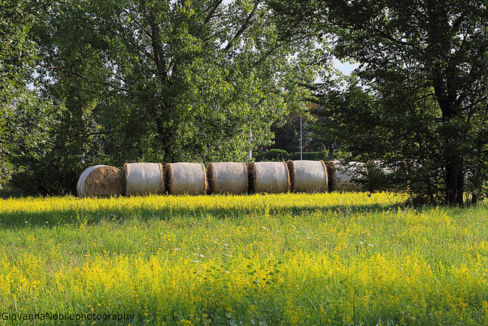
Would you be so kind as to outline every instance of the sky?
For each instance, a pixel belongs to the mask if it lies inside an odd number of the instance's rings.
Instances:
[[[347,75],[350,75],[353,70],[358,67],[358,64],[345,63],[341,63],[338,59],[334,58],[333,60],[333,64],[335,68],[339,70],[343,73]]]

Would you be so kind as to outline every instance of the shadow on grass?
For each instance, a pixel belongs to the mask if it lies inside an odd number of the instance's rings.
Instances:
[[[263,215],[267,214],[273,216],[296,215],[302,215],[314,213],[329,214],[355,214],[390,211],[406,205],[403,204],[372,204],[368,205],[343,205],[323,206],[315,205],[280,208],[275,208],[271,207],[267,212],[263,207],[255,208],[207,208],[203,207],[193,208],[184,208],[186,207],[153,209],[137,208],[120,210],[116,209],[83,210],[78,209],[42,212],[22,212],[0,213],[0,228],[15,228],[39,226],[49,227],[61,225],[78,225],[84,223],[89,225],[98,223],[102,221],[123,222],[124,220],[136,218],[143,221],[154,220],[167,220],[177,217],[204,218],[208,216],[225,219],[225,218],[236,219],[246,215]]]

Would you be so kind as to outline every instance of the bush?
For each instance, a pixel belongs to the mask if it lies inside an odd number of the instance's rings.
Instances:
[[[319,160],[328,161],[329,157],[328,152],[320,151],[322,152],[303,152],[302,155],[303,160],[315,160],[315,161]],[[296,152],[292,153],[291,158],[293,160],[300,160],[300,152]]]
[[[296,160],[300,160],[300,152],[295,152],[291,154],[285,150],[279,149],[270,149],[270,150],[257,153],[256,157],[256,161],[279,161]],[[322,152],[303,152],[302,154],[303,160],[312,160],[317,161],[319,160],[328,161],[329,157],[328,152],[320,151]]]
[[[256,156],[256,161],[276,161],[280,162],[282,161],[286,161],[290,159],[290,155],[286,150],[278,149],[272,149],[263,152],[259,152]]]

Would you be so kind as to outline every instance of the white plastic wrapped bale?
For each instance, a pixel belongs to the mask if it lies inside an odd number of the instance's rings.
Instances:
[[[126,186],[126,195],[135,195],[158,194],[164,194],[164,177],[162,164],[158,163],[126,163],[124,166],[124,170]]]
[[[328,184],[327,169],[323,161],[317,161],[303,160],[291,161],[291,160],[287,163],[290,176],[291,192],[298,192],[313,193],[326,192],[328,189]]]
[[[165,172],[168,192],[172,195],[188,194],[189,195],[202,195],[207,193],[207,180],[205,166],[201,163],[188,163],[180,162],[178,163],[167,163],[165,166]]]
[[[81,174],[77,184],[77,192],[79,197],[100,196],[122,195],[124,192],[124,178],[121,170],[113,166],[101,165],[97,165],[85,169]]]
[[[290,185],[290,178],[287,165],[285,162],[252,162],[248,164],[249,182],[249,191],[252,193],[285,193],[289,191]]]
[[[355,178],[356,179],[360,177],[362,172],[365,168],[365,164],[361,162],[354,162],[354,161],[347,163],[343,163],[339,161],[336,161],[337,175],[337,181],[338,183],[342,183],[353,182]]]
[[[219,162],[215,163],[210,163],[207,168],[208,186],[208,192],[211,194],[242,194],[248,192],[248,178],[247,167],[245,163],[229,162]]]
[[[336,172],[337,188],[338,191],[364,191],[363,186],[359,184],[356,180],[363,178],[366,172],[365,164],[361,162],[357,162],[353,161],[348,163],[344,163],[340,161],[334,161],[335,165]]]

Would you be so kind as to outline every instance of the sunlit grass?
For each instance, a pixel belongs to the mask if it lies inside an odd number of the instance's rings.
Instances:
[[[120,312],[135,314],[131,324],[291,324],[405,324],[469,323],[487,324],[488,318],[488,208],[484,206],[466,209],[428,208],[416,210],[403,205],[406,196],[390,194],[355,194],[171,197],[155,196],[143,198],[79,199],[73,197],[0,200],[0,310],[11,313],[60,312]]]
[[[0,199],[0,214],[5,213],[20,212],[27,213],[54,212],[74,210],[94,211],[101,210],[134,210],[138,209],[161,210],[181,209],[192,211],[211,209],[222,209],[236,212],[243,211],[256,211],[266,208],[275,210],[279,209],[308,208],[324,208],[334,206],[391,205],[405,202],[406,197],[404,194],[384,193],[367,194],[359,193],[332,193],[330,194],[278,194],[243,196],[158,196],[136,197],[90,198],[79,198],[70,196],[62,197],[47,197],[11,199]]]

